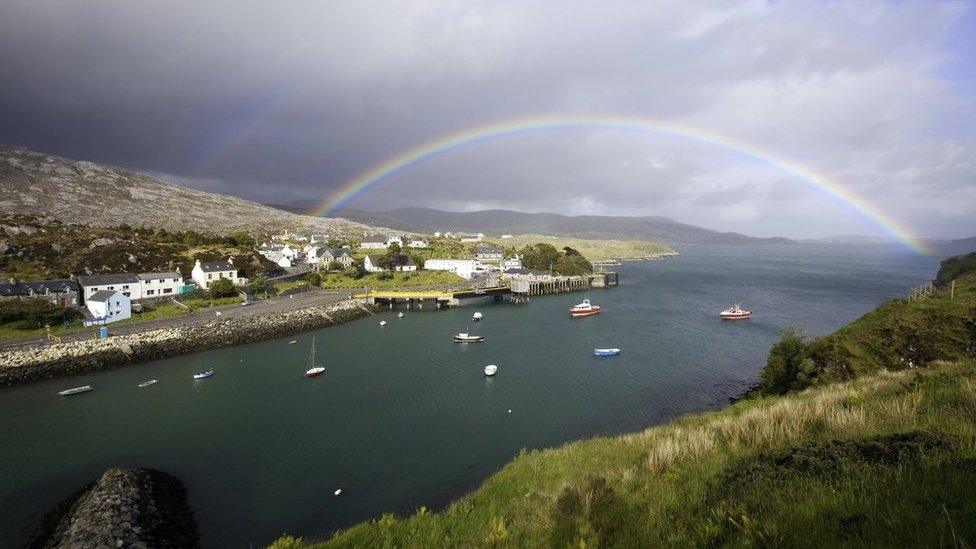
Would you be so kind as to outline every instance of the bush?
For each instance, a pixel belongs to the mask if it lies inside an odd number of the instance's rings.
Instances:
[[[394,278],[394,276],[392,272],[388,271],[381,271],[378,275],[378,279],[381,280],[390,280]]]
[[[315,286],[320,286],[322,282],[322,276],[318,273],[313,272],[308,274],[303,278],[309,284]]]
[[[276,286],[270,281],[266,279],[255,279],[245,288],[245,292],[249,294],[255,294],[274,295],[278,292]]]
[[[47,325],[55,326],[70,320],[77,315],[75,311],[64,309],[43,299],[29,299],[25,300],[8,300],[0,302],[0,323],[6,324],[10,323],[19,329],[34,329],[41,328]]]
[[[212,298],[230,297],[236,295],[237,292],[233,283],[230,279],[223,278],[213,282],[210,286],[209,290]]]
[[[811,374],[814,368],[814,363],[809,353],[809,344],[800,329],[791,327],[783,330],[781,340],[772,346],[768,355],[767,362],[761,374],[760,390],[767,394],[784,394],[792,390],[807,386],[806,378]]]

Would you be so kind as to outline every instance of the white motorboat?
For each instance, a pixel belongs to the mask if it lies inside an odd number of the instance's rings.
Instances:
[[[382,326],[380,327],[386,326],[387,322],[385,321],[380,321],[379,325]]]
[[[405,316],[403,312],[398,312],[397,317],[399,318],[403,318]]]
[[[474,321],[478,321],[482,320],[483,316],[483,314],[479,311],[475,311],[472,317],[473,322]]]
[[[67,390],[61,391],[58,394],[62,396],[68,396],[82,393],[87,392],[93,390],[93,387],[88,385],[72,388]]]
[[[604,356],[602,357],[610,356],[614,356],[620,353],[620,348],[594,348],[594,356]]]
[[[310,357],[308,365],[310,367],[305,371],[305,376],[310,378],[315,377],[325,372],[325,368],[322,366],[317,366],[315,363],[315,337],[313,334]]]
[[[211,377],[215,374],[215,370],[211,369],[206,371],[198,373],[193,375],[193,380],[198,380],[207,378]]]
[[[498,367],[493,364],[489,364],[491,365],[487,365],[484,369],[484,374],[487,376],[493,376],[497,373]]]
[[[138,387],[141,388],[147,387],[155,384],[159,381],[155,379],[151,379],[138,384]]]
[[[455,342],[469,343],[470,342],[480,342],[484,341],[485,337],[484,336],[474,335],[467,332],[460,332],[462,333],[455,334],[453,338]]]
[[[740,305],[736,304],[718,313],[722,320],[733,320],[746,319],[751,317],[751,311],[741,308]]]

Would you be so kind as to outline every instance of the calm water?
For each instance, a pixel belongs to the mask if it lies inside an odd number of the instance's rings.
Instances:
[[[524,305],[496,304],[481,306],[486,319],[472,329],[487,336],[485,344],[457,345],[450,336],[466,326],[474,307],[445,311],[408,312],[402,320],[386,314],[315,333],[319,358],[326,360],[327,374],[310,381],[303,377],[312,334],[301,334],[298,345],[289,346],[285,339],[186,356],[108,372],[0,390],[0,546],[15,546],[49,507],[109,466],[141,466],[171,471],[186,482],[206,545],[236,547],[265,543],[285,532],[320,538],[337,528],[387,511],[408,512],[421,505],[438,507],[476,486],[523,448],[546,447],[587,436],[633,431],[685,412],[721,405],[755,380],[768,350],[783,326],[802,323],[811,334],[827,333],[935,274],[939,258],[916,256],[893,246],[846,247],[805,245],[790,247],[685,247],[680,259],[621,266],[621,288],[591,291],[590,297],[606,311],[597,317],[570,320],[566,310],[582,298],[580,294],[539,297]],[[757,312],[750,321],[726,324],[715,319],[717,311],[736,300]],[[92,393],[70,398],[58,397],[57,390],[84,384],[96,386]],[[622,355],[612,358],[593,358],[593,347],[621,347]],[[190,374],[212,367],[219,373],[212,379],[193,382]],[[499,364],[499,375],[487,380],[481,373],[485,363]],[[161,381],[151,388],[137,389],[136,384],[152,377]],[[345,490],[339,499],[330,496],[338,486]]]

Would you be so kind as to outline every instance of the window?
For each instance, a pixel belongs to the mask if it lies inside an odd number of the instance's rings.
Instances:
[[[125,290],[129,289],[129,285],[123,285],[123,289]]]
[[[110,290],[114,290],[114,286],[108,286],[107,289]]]
[[[153,295],[155,291],[156,290],[150,289],[146,291],[147,296],[148,295]]]
[[[207,278],[207,280],[212,280],[213,276],[211,273],[208,273]]]
[[[167,294],[172,292],[172,288],[166,288],[162,290],[162,293],[167,293]]]

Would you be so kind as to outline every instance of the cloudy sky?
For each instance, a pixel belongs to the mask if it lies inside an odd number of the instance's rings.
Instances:
[[[318,202],[368,168],[426,141],[483,124],[541,115],[607,115],[654,118],[689,125],[800,163],[842,183],[922,236],[957,237],[976,235],[976,6],[971,2],[678,1],[592,2],[279,2],[25,1],[0,0],[0,142],[152,172],[182,184],[274,203]],[[373,210],[419,204],[458,211],[494,207],[573,214],[663,215],[713,228],[759,235],[816,236],[850,233],[882,235],[884,231],[842,202],[767,163],[697,141],[648,132],[592,127],[516,134],[463,147],[391,175],[347,206]]]

